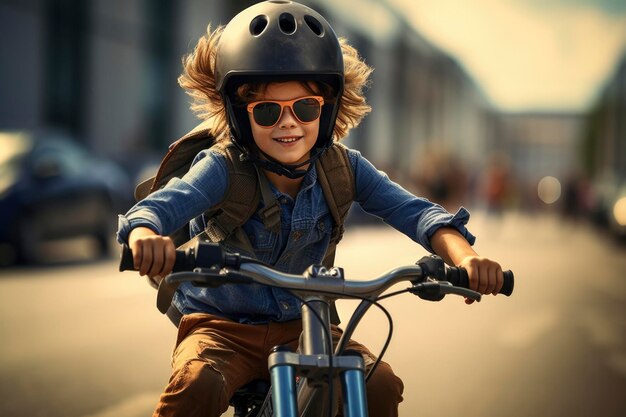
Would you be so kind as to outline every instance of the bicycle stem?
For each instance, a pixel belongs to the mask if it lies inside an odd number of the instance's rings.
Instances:
[[[349,399],[345,405],[352,403],[347,411],[349,416],[358,416],[366,408],[364,377],[364,364],[361,356],[333,356],[333,349],[329,305],[333,298],[322,294],[303,294],[302,317],[303,330],[300,341],[300,353],[298,354],[278,350],[270,356],[269,365],[273,386],[288,386],[292,383],[287,381],[290,369],[298,368],[298,374],[306,378],[304,383],[300,384],[298,388],[296,409],[305,415],[319,415],[329,408],[336,411],[338,403],[338,390],[333,381],[335,376],[340,376],[342,390]],[[327,286],[329,291],[342,287],[343,277],[341,270],[329,270],[319,266],[310,268],[299,278],[300,282],[308,280],[310,285],[304,285],[304,288]],[[277,392],[276,407],[285,410],[287,416],[293,411],[295,404],[289,399]]]
[[[328,375],[321,377],[329,382],[327,395],[322,391],[318,390],[310,391],[303,386],[299,389],[298,398],[298,406],[302,411],[311,407],[325,410],[330,406],[335,411],[338,404],[338,392],[331,386],[333,361],[332,352],[333,343],[330,322],[330,316],[329,299],[323,295],[317,294],[309,294],[303,296],[303,304],[301,309],[303,330],[300,341],[300,350],[303,355],[315,355],[328,359]],[[314,282],[322,285],[324,278],[328,279],[329,272],[326,268],[312,267],[305,272],[303,282]],[[331,285],[343,281],[343,277],[339,274],[331,278],[332,282],[326,283]]]

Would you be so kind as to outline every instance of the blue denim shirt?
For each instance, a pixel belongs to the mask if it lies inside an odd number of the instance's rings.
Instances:
[[[254,256],[282,271],[296,274],[304,272],[311,264],[320,264],[328,246],[332,229],[332,219],[314,166],[306,175],[295,199],[272,188],[281,208],[281,223],[280,234],[266,230],[257,212],[243,226],[254,248]],[[131,229],[138,226],[148,227],[160,234],[167,236],[190,221],[190,235],[194,236],[205,228],[205,220],[202,214],[209,208],[219,203],[225,194],[228,181],[227,164],[224,156],[212,150],[206,150],[199,153],[187,174],[181,179],[174,178],[166,186],[138,203],[119,219],[118,242],[126,242]],[[378,170],[357,151],[349,150],[349,157],[355,176],[357,201],[365,211],[378,217],[432,252],[428,238],[441,226],[454,226],[472,245],[475,239],[465,227],[470,215],[463,207],[454,216],[441,207],[425,199],[416,197],[389,179],[385,173]],[[300,317],[299,302],[292,294],[284,290],[257,285],[226,285],[216,288],[200,288],[186,283],[179,286],[173,300],[174,305],[184,314],[204,312],[221,316],[244,323],[257,323],[294,320]]]

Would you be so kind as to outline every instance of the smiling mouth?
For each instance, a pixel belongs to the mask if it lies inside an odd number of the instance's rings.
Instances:
[[[282,137],[274,138],[275,141],[282,143],[292,143],[297,141],[301,139],[303,137],[301,136],[295,136],[291,137]]]

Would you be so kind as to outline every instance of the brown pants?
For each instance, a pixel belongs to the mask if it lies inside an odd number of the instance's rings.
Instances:
[[[178,338],[172,361],[173,372],[168,385],[161,396],[153,417],[207,417],[219,416],[227,410],[229,400],[236,390],[255,379],[268,379],[267,358],[275,345],[288,345],[296,349],[301,331],[301,321],[255,325],[242,324],[207,314],[193,314],[184,316],[179,326]],[[376,371],[367,383],[367,394],[369,415],[373,417],[398,416],[398,405],[402,400],[403,383],[393,372],[388,364],[381,362]],[[374,363],[375,358],[366,347],[350,340],[348,349],[361,351],[367,368]],[[341,330],[333,328],[333,339],[338,339]]]

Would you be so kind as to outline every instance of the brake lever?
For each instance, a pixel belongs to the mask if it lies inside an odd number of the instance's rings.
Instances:
[[[481,301],[482,295],[475,291],[466,288],[454,286],[448,282],[449,286],[443,287],[442,288],[446,294],[453,294],[461,296],[479,302]]]
[[[196,268],[192,271],[187,271],[171,273],[165,279],[168,284],[173,285],[178,285],[184,282],[191,282],[194,286],[203,287],[216,287],[221,285],[222,278],[220,273],[220,269],[216,268]]]
[[[440,281],[430,280],[429,281],[418,283],[409,288],[408,291],[413,294],[418,296],[422,299],[429,301],[441,301],[445,296],[445,292],[442,292],[441,288]]]
[[[453,294],[465,297],[479,302],[481,299],[481,294],[475,291],[461,287],[457,287],[446,281],[427,280],[428,281],[416,284],[409,288],[408,291],[427,301],[440,301],[448,294]]]
[[[170,274],[166,278],[166,283],[173,285],[179,284],[183,282],[190,282],[197,287],[207,287],[214,288],[226,284],[250,284],[255,283],[253,279],[235,271],[213,267],[207,268],[196,268],[192,271],[179,272]]]

